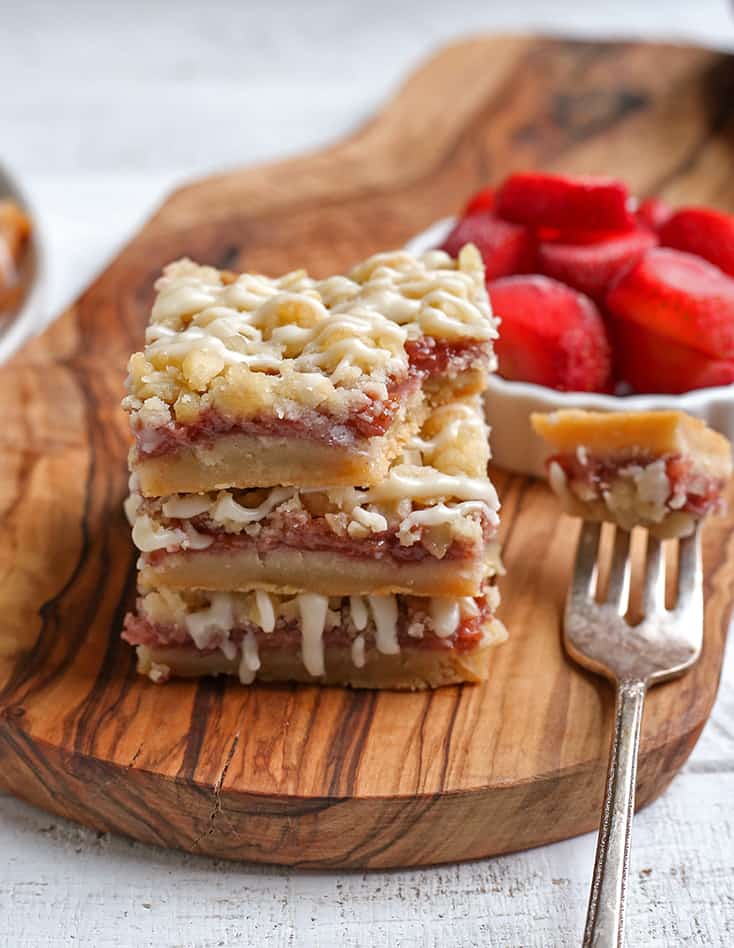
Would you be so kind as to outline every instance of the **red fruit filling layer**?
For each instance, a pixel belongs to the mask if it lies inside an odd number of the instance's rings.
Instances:
[[[151,430],[141,426],[135,432],[137,452],[142,457],[152,457],[175,453],[179,448],[204,441],[211,441],[222,435],[235,434],[312,439],[334,446],[349,446],[361,439],[384,435],[393,422],[405,397],[417,390],[425,379],[442,375],[452,377],[471,367],[488,364],[491,351],[489,344],[473,342],[450,343],[425,337],[405,344],[410,366],[408,376],[400,380],[392,379],[388,384],[388,398],[384,400],[371,399],[369,405],[340,422],[328,414],[305,409],[298,418],[279,418],[272,416],[258,416],[248,419],[227,418],[212,409],[204,412],[191,424],[173,424]]]
[[[696,469],[693,459],[680,455],[671,455],[664,458],[666,475],[671,489],[665,504],[672,510],[680,510],[698,517],[724,510],[723,491],[726,485],[726,479],[709,476]],[[569,482],[590,486],[601,496],[620,475],[621,470],[634,466],[644,467],[662,459],[644,455],[633,455],[611,459],[588,457],[584,463],[575,455],[557,455],[549,458],[547,464],[556,463],[561,467]],[[681,502],[670,505],[673,498],[680,498]]]
[[[202,551],[189,549],[185,551],[187,556],[195,556],[200,552],[225,554],[244,549],[254,549],[261,554],[287,548],[299,550],[332,552],[348,558],[378,560],[390,559],[400,562],[415,562],[430,558],[469,559],[480,554],[483,545],[455,540],[446,547],[437,549],[433,552],[420,543],[426,531],[420,527],[413,532],[417,542],[409,546],[401,545],[397,527],[359,539],[335,533],[323,517],[311,517],[306,510],[274,517],[275,523],[263,522],[257,535],[227,533],[206,515],[197,516],[188,521],[199,533],[212,537],[213,543]],[[176,555],[180,550],[167,549],[143,554],[143,560],[157,566],[170,555]],[[496,531],[484,513],[478,512],[478,518],[481,523],[484,543],[488,543]],[[183,528],[183,521],[166,518],[166,526]]]
[[[475,599],[480,614],[462,620],[452,637],[439,637],[430,631],[430,619],[425,612],[413,605],[415,597],[398,598],[398,641],[402,647],[433,650],[452,650],[458,652],[467,652],[477,647],[483,639],[483,625],[493,616],[485,599]],[[122,638],[130,644],[157,647],[182,647],[202,655],[217,651],[218,644],[205,649],[197,649],[185,628],[179,625],[163,625],[152,622],[142,615],[126,614]],[[221,637],[237,644],[249,630],[255,635],[259,649],[294,650],[301,647],[301,627],[298,621],[279,618],[272,633],[266,633],[254,623],[245,623],[231,630],[228,636]],[[323,641],[326,648],[351,646],[356,631],[349,617],[348,599],[347,605],[342,607],[341,623],[324,629]],[[408,631],[425,622],[427,626],[421,638]]]

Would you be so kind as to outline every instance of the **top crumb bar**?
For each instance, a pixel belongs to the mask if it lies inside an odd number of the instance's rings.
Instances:
[[[415,433],[427,414],[427,398],[435,402],[480,391],[494,365],[492,342],[497,332],[485,288],[483,263],[475,247],[466,246],[455,261],[440,250],[417,256],[402,251],[374,255],[345,275],[316,280],[299,270],[276,279],[254,274],[235,275],[184,260],[168,265],[159,281],[144,350],[131,356],[125,407],[136,439],[130,461],[146,497],[235,487],[368,485],[378,482],[405,441]]]

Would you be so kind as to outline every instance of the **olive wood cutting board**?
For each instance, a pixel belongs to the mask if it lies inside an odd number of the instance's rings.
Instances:
[[[129,432],[119,405],[128,353],[140,347],[156,275],[166,261],[184,255],[222,267],[279,272],[302,265],[323,276],[380,249],[397,246],[436,219],[455,211],[474,189],[519,167],[619,175],[639,194],[658,193],[674,202],[703,202],[734,210],[734,57],[697,48],[574,41],[516,36],[471,39],[442,50],[416,72],[377,116],[352,136],[315,154],[199,180],[176,191],[103,273],[51,328],[0,371],[0,785],[41,807],[100,830],[114,830],[148,842],[221,857],[320,867],[379,867],[430,864],[519,850],[593,829],[599,818],[613,710],[611,689],[571,665],[562,652],[559,633],[576,532],[541,481],[494,472],[503,504],[504,577],[502,611],[511,639],[495,651],[487,686],[449,687],[430,694],[374,693],[300,686],[243,686],[221,679],[156,686],[135,674],[133,650],[118,639],[124,613],[133,604],[136,557],[122,512]],[[705,530],[706,632],[703,659],[684,679],[653,689],[646,704],[638,780],[638,804],[644,805],[663,791],[694,746],[715,699],[734,584],[733,516],[712,522]]]

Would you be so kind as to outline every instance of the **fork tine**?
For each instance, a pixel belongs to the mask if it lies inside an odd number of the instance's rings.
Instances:
[[[702,569],[701,556],[700,529],[698,526],[692,535],[679,541],[678,558],[677,602],[673,611],[678,616],[692,608],[699,608],[702,598]]]
[[[607,588],[606,602],[610,605],[615,606],[621,615],[624,615],[627,609],[629,595],[630,573],[629,553],[630,539],[630,533],[617,527],[615,531],[613,552]]]
[[[593,597],[597,571],[596,565],[601,529],[601,524],[596,522],[584,521],[579,538],[571,587],[571,599]]]
[[[665,559],[662,553],[662,542],[648,533],[647,538],[645,570],[642,607],[644,616],[648,617],[655,613],[660,612],[665,609]]]

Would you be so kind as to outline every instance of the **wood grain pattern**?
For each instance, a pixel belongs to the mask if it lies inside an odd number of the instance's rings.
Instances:
[[[117,259],[49,331],[0,371],[0,768],[0,783],[38,805],[96,828],[118,830],[146,841],[226,857],[314,866],[381,866],[425,864],[510,851],[589,830],[598,820],[612,707],[607,687],[571,667],[560,650],[558,627],[573,550],[573,530],[541,483],[497,472],[508,575],[503,584],[503,614],[512,640],[496,652],[488,686],[414,695],[353,693],[330,689],[177,682],[158,688],[135,676],[132,652],[117,637],[123,615],[133,599],[135,557],[120,507],[126,486],[127,424],[118,406],[127,355],[140,344],[155,275],[166,261],[183,254],[222,266],[280,271],[303,263],[320,276],[381,248],[397,244],[456,207],[479,185],[521,165],[621,174],[639,194],[656,191],[674,200],[710,202],[734,209],[734,59],[686,47],[583,43],[515,37],[473,40],[448,48],[423,67],[373,121],[355,136],[319,154],[196,182],[173,195]],[[639,777],[641,805],[661,792],[690,752],[715,699],[734,574],[730,518],[710,524],[705,535],[707,622],[704,658],[688,677],[653,691],[646,710]]]

